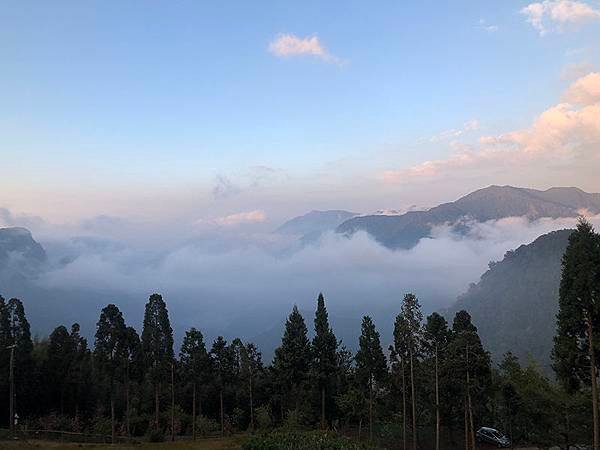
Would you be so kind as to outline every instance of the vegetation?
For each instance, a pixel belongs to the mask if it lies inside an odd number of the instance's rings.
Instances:
[[[521,360],[509,351],[495,367],[467,310],[459,310],[450,324],[436,312],[423,319],[418,297],[408,293],[400,303],[388,354],[384,353],[378,330],[369,315],[363,318],[358,352],[353,356],[336,337],[330,325],[324,295],[317,296],[313,338],[311,342],[305,321],[296,306],[290,313],[280,345],[271,364],[265,365],[255,344],[217,337],[208,351],[202,332],[192,327],[186,333],[176,359],[167,305],[159,294],[151,295],[146,306],[141,337],[126,322],[117,305],[109,304],[100,313],[92,350],[77,325],[56,327],[47,339],[33,341],[22,301],[0,297],[0,392],[3,398],[10,397],[10,348],[14,346],[14,399],[21,429],[58,430],[117,437],[132,436],[141,440],[158,441],[179,436],[228,436],[240,431],[255,435],[244,444],[245,449],[364,448],[402,444],[402,448],[475,448],[476,430],[481,426],[497,427],[517,442],[547,445],[593,442],[598,449],[598,406],[597,379],[600,314],[600,236],[583,220],[571,237],[563,259],[557,332],[554,342],[553,360],[558,382],[548,377],[533,360]],[[0,425],[9,425],[8,408],[1,410]]]

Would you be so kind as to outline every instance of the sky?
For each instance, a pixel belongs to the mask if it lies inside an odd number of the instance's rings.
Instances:
[[[66,1],[40,2],[24,0],[0,4],[0,155],[2,160],[0,205],[20,217],[38,216],[55,224],[81,223],[98,217],[152,223],[167,221],[190,224],[244,222],[269,228],[312,209],[345,209],[358,212],[436,205],[493,183],[543,188],[562,184],[600,192],[600,2],[589,0],[411,2],[317,1],[288,2],[106,1]]]

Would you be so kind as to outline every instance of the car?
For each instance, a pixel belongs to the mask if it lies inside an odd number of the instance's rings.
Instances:
[[[497,430],[493,428],[487,427],[482,427],[476,432],[476,437],[479,442],[495,445],[499,448],[506,448],[510,447],[511,443],[509,438]]]

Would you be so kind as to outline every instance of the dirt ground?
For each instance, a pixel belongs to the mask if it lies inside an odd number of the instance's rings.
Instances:
[[[59,450],[82,449],[80,448],[99,450],[205,450],[234,450],[241,449],[241,444],[244,438],[236,437],[229,437],[225,438],[203,439],[195,441],[182,441],[159,443],[121,444],[109,445],[111,444],[86,444],[31,440],[27,442],[19,441],[12,442],[6,441],[0,441],[0,450]]]

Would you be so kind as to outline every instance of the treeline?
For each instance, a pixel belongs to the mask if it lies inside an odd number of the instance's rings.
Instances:
[[[532,360],[523,364],[509,352],[494,366],[467,311],[457,312],[450,325],[438,312],[424,318],[416,295],[405,294],[394,323],[393,342],[385,349],[372,318],[364,316],[356,354],[349,350],[337,339],[330,324],[323,295],[318,296],[313,324],[315,336],[310,340],[306,321],[295,306],[286,321],[284,334],[272,362],[266,365],[254,344],[237,339],[227,342],[222,336],[207,344],[200,330],[191,327],[185,334],[179,353],[175,353],[172,330],[165,302],[159,293],[151,295],[146,305],[141,334],[127,324],[117,305],[110,304],[101,311],[92,346],[81,336],[79,326],[57,327],[47,339],[33,341],[21,300],[0,298],[0,393],[3,399],[10,398],[10,357],[13,350],[14,376],[14,403],[20,427],[72,430],[127,436],[147,435],[156,440],[182,434],[201,435],[254,430],[323,428],[379,442],[400,441],[403,448],[449,448],[453,445],[475,449],[475,431],[483,425],[501,429],[516,442],[544,444],[587,442],[593,431],[591,392],[595,387],[595,342],[591,332],[600,322],[599,305],[590,299],[582,314],[575,307],[580,299],[573,290],[590,288],[594,283],[582,286],[579,280],[587,266],[586,277],[597,276],[600,261],[594,272],[589,259],[600,255],[600,238],[583,220],[573,236],[563,264],[559,321],[554,357],[560,384],[545,377]],[[2,424],[10,424],[8,407],[0,410]]]

